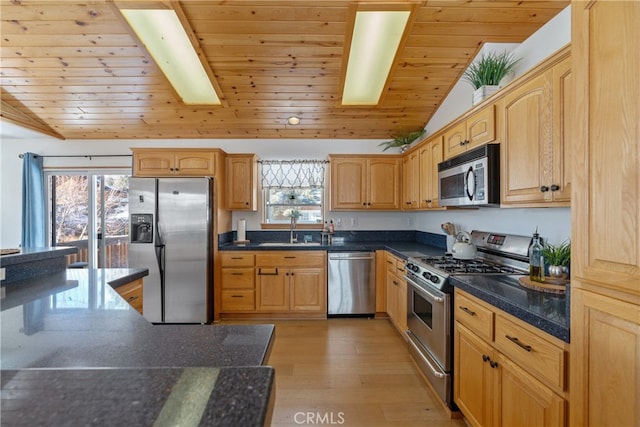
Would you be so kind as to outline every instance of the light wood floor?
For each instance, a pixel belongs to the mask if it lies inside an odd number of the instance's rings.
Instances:
[[[260,322],[276,324],[276,337],[268,364],[276,369],[276,398],[272,421],[274,427],[309,425],[376,426],[426,426],[435,427],[454,426],[461,427],[466,425],[461,419],[450,420],[448,416],[424,382],[407,351],[404,341],[387,320],[357,319],[331,319],[327,320],[284,320]]]

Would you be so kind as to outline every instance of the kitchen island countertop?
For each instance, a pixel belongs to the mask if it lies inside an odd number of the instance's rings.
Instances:
[[[114,410],[126,409],[107,405],[113,395],[119,397],[112,402],[143,402],[136,410],[148,413],[140,415],[157,419],[164,404],[169,402],[167,391],[180,389],[177,380],[194,369],[215,374],[215,384],[203,409],[201,424],[208,417],[215,417],[217,425],[237,425],[240,420],[245,425],[263,425],[272,400],[273,368],[261,365],[267,360],[274,336],[274,325],[152,325],[127,304],[112,287],[143,277],[148,273],[143,269],[70,269],[53,274],[10,283],[3,286],[1,321],[2,415],[3,423],[22,425],[54,425],[67,410],[65,423],[88,425],[81,417],[76,421],[70,414],[79,408],[96,407],[89,412],[111,423]],[[45,399],[38,390],[47,384],[67,396],[62,402]],[[139,396],[141,390],[162,390],[155,405],[144,403],[151,398]],[[117,381],[122,376],[128,377],[130,381]]]

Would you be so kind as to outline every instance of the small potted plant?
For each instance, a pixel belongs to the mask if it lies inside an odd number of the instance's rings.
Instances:
[[[569,268],[571,253],[571,249],[570,242],[564,242],[558,245],[546,244],[543,249],[542,253],[545,261],[548,266],[549,276],[553,278],[564,279],[569,276]]]
[[[519,59],[516,59],[509,53],[505,51],[502,53],[493,53],[483,54],[479,60],[471,63],[463,75],[463,79],[470,83],[475,90],[473,96],[473,105],[479,103],[486,97],[496,92],[499,88],[499,84],[506,74],[512,71]]]
[[[398,136],[395,136],[392,140],[383,142],[378,145],[380,146],[384,146],[383,152],[387,150],[394,147],[400,147],[402,153],[409,148],[409,145],[419,138],[423,136],[427,131],[423,129],[421,130],[412,132]]]

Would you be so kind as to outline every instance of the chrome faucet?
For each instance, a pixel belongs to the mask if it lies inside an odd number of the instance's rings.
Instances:
[[[296,217],[292,215],[291,217],[290,232],[290,244],[298,243],[297,242],[297,234],[294,235],[294,230],[296,227],[297,219]]]

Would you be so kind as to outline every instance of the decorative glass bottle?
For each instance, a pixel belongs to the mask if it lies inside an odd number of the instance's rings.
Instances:
[[[544,273],[544,258],[542,253],[543,247],[538,233],[537,228],[533,235],[533,240],[531,245],[529,249],[529,259],[530,267],[529,265],[530,280],[538,282],[544,282],[545,278]]]

